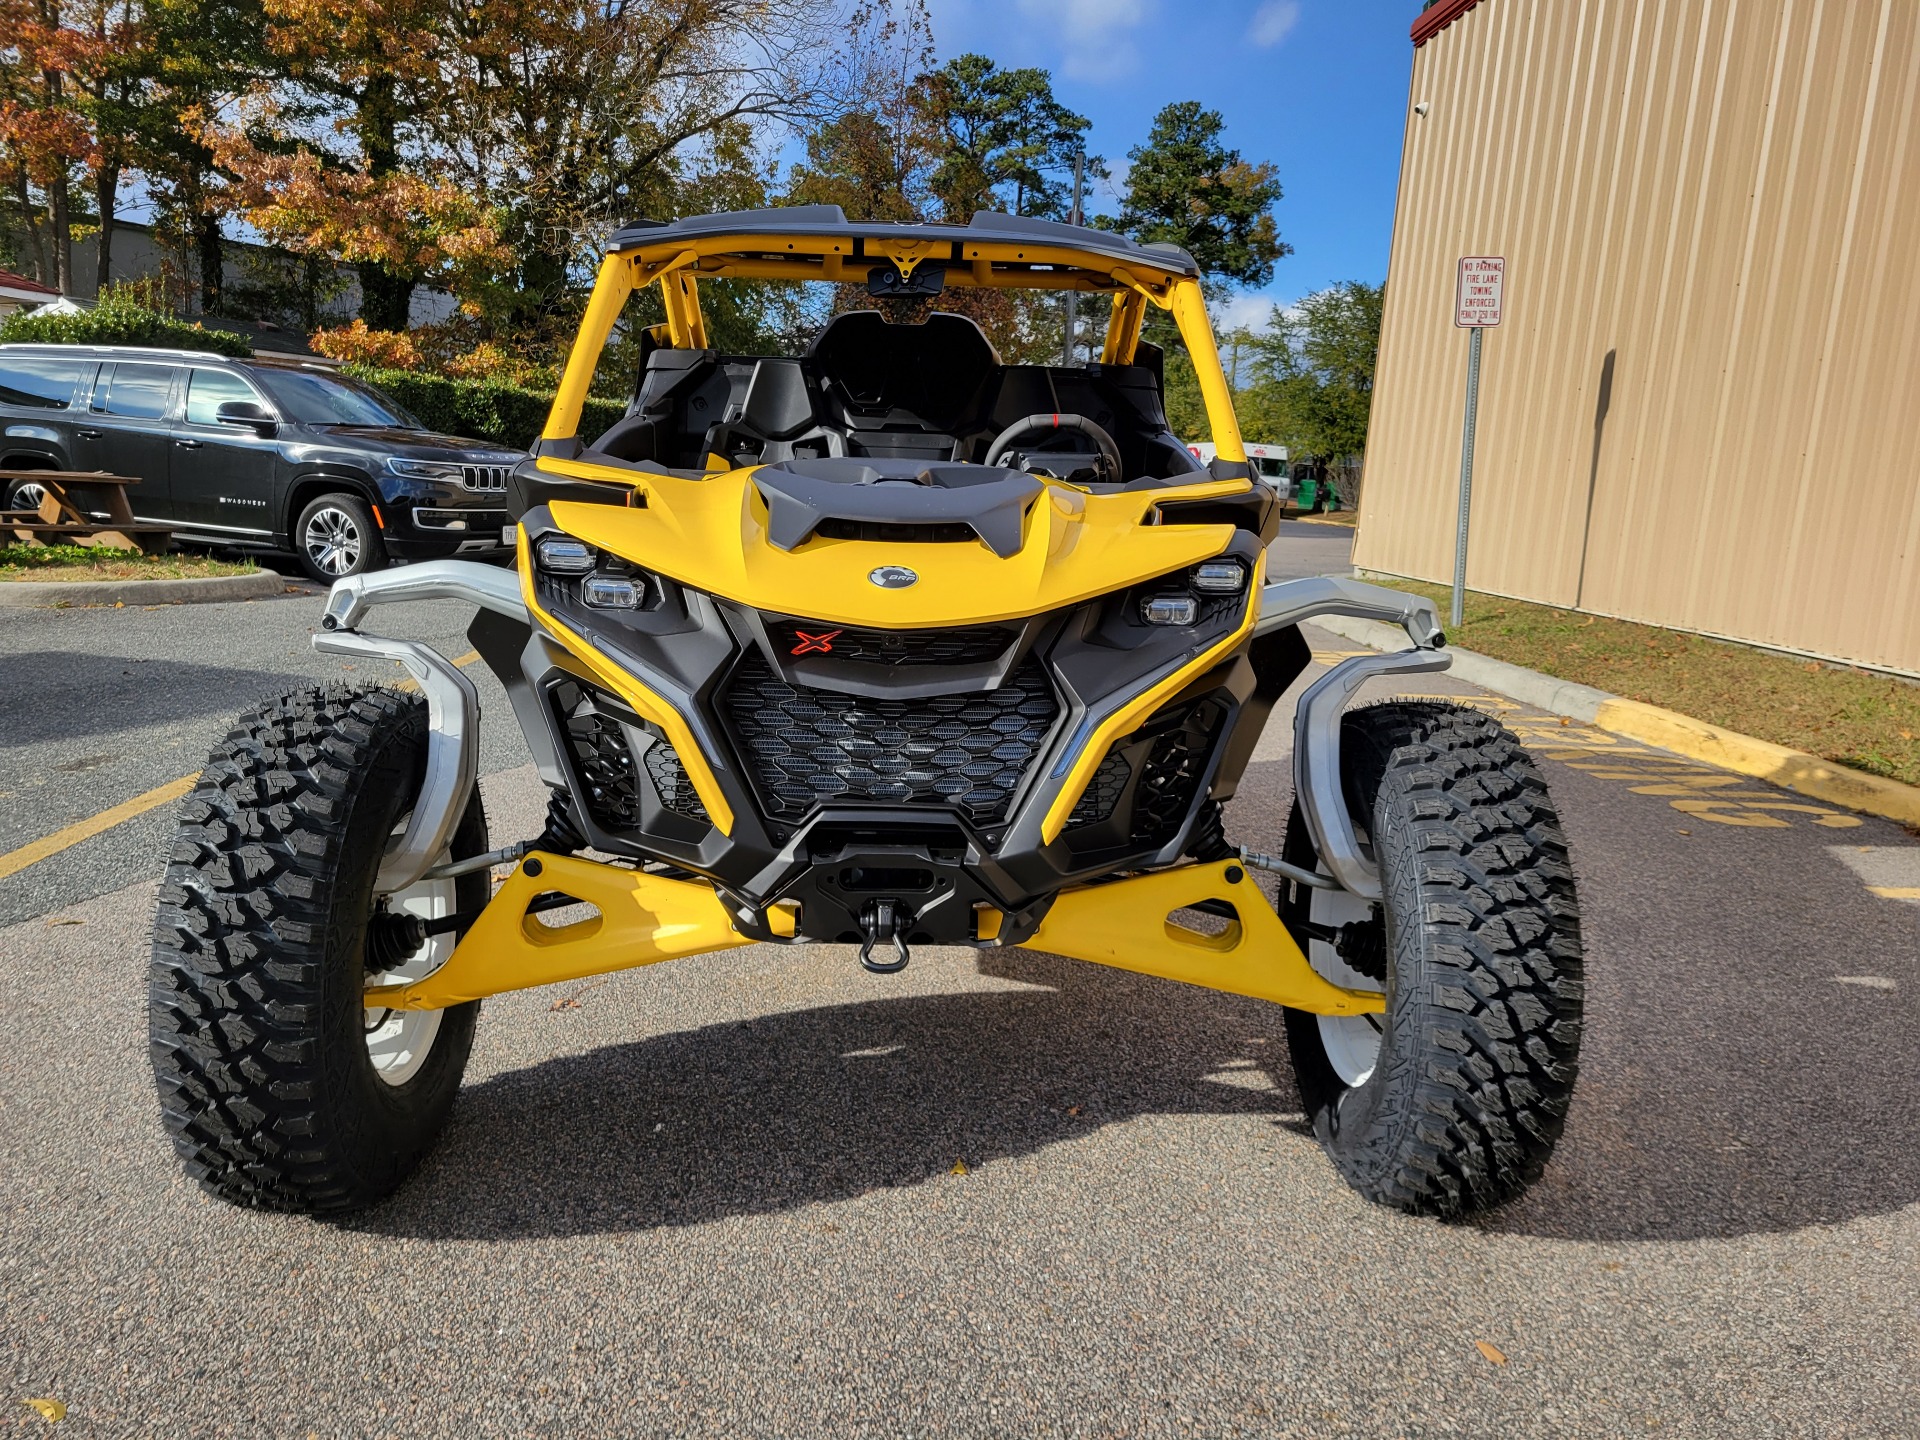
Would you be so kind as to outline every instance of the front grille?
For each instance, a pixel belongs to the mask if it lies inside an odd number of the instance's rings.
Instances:
[[[607,832],[631,831],[638,827],[641,814],[632,757],[621,725],[595,708],[590,690],[571,681],[555,686],[553,697],[571,755],[582,781],[584,805],[595,825]]]
[[[507,487],[507,480],[511,467],[497,465],[462,464],[462,485],[469,491],[492,493],[504,492]]]
[[[1032,661],[1018,668],[999,689],[908,699],[875,699],[793,685],[781,680],[756,652],[743,661],[722,699],[722,710],[746,760],[770,820],[789,826],[823,803],[875,803],[950,807],[978,826],[1002,821],[1057,718],[1058,704],[1042,669]]]
[[[986,665],[1001,658],[1018,637],[1018,630],[995,626],[899,631],[834,626],[829,622],[768,618],[769,635],[782,654],[798,659],[810,657],[894,666],[917,665]]]

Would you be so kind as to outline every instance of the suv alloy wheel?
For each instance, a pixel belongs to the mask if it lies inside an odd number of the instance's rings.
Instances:
[[[385,548],[367,503],[354,496],[334,492],[315,499],[303,509],[295,527],[295,544],[302,566],[311,577],[325,585],[349,576],[382,569],[386,562]]]

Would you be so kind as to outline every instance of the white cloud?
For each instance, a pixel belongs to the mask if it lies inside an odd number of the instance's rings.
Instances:
[[[1259,48],[1271,48],[1280,44],[1294,28],[1299,18],[1300,6],[1297,0],[1265,0],[1252,17],[1247,34],[1249,42]]]
[[[1254,292],[1236,293],[1213,311],[1212,319],[1217,332],[1221,333],[1243,327],[1257,334],[1268,330],[1275,299],[1271,295]]]
[[[1157,7],[1156,0],[1019,0],[1018,8],[1026,24],[1053,29],[1061,54],[1059,69],[1066,77],[1090,83],[1107,83],[1127,77],[1139,67],[1140,53],[1133,32],[1148,23]]]

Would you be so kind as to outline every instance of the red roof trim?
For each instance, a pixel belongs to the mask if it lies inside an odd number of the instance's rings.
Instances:
[[[56,289],[45,286],[24,276],[5,270],[0,270],[0,285],[11,290],[41,293],[58,298],[61,293]]]
[[[1410,33],[1414,47],[1419,47],[1435,34],[1449,25],[1458,17],[1474,7],[1481,0],[1441,0],[1420,13],[1412,24]]]

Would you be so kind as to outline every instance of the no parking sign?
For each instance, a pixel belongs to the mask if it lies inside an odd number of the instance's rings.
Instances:
[[[1500,256],[1461,257],[1458,263],[1454,325],[1470,330],[1466,404],[1463,432],[1455,563],[1449,623],[1456,632],[1462,624],[1469,525],[1472,470],[1480,370],[1482,330],[1500,326],[1503,310],[1505,258]]]

